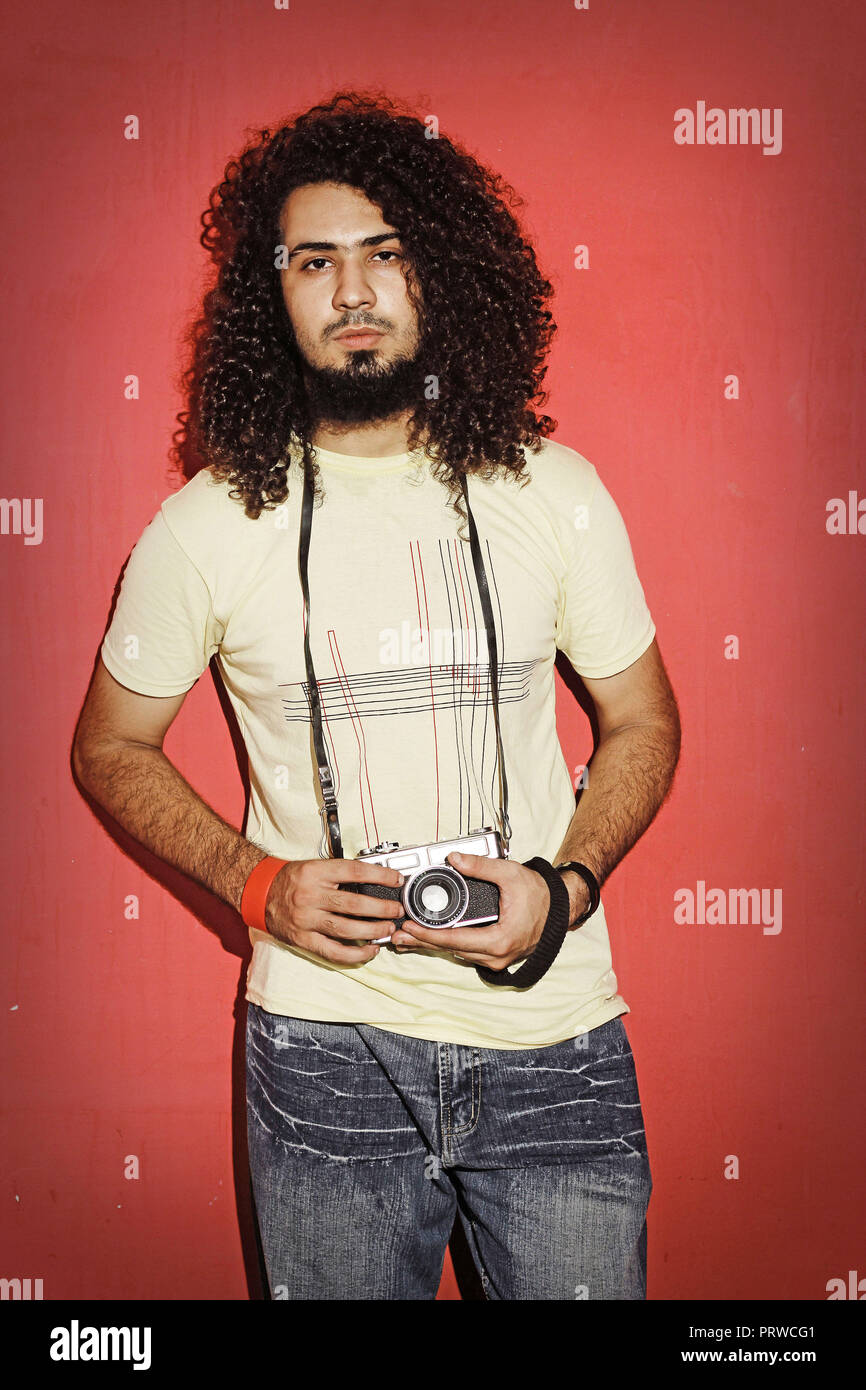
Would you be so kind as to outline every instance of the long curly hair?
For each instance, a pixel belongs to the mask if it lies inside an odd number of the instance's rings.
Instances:
[[[512,210],[525,205],[512,187],[441,133],[432,138],[427,123],[386,95],[343,90],[273,130],[265,128],[227,167],[203,214],[201,244],[209,251],[218,273],[188,340],[193,360],[182,377],[190,407],[175,438],[175,458],[197,456],[218,480],[227,480],[251,519],[287,500],[291,446],[301,468],[309,470],[318,500],[324,495],[310,437],[314,431],[301,370],[302,361],[282,295],[275,251],[282,239],[278,220],[288,194],[301,185],[329,181],[359,188],[399,232],[412,275],[420,289],[419,320],[424,359],[438,380],[438,395],[429,400],[422,391],[407,426],[408,449],[424,448],[433,473],[449,490],[451,503],[462,518],[461,473],[506,474],[528,481],[523,446],[536,452],[558,423],[533,409],[548,400],[542,386],[548,349],[556,327],[546,303],[553,293]]]

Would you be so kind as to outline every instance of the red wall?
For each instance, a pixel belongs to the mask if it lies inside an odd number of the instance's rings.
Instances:
[[[43,1278],[45,1298],[240,1299],[258,1295],[245,1185],[241,1021],[247,933],[233,913],[127,840],[116,841],[70,774],[70,744],[122,563],[175,479],[167,472],[183,332],[195,314],[207,263],[196,237],[209,191],[250,128],[275,122],[343,85],[377,85],[413,103],[500,170],[527,199],[526,224],[555,289],[558,335],[548,378],[559,440],[589,457],[620,505],[683,717],[684,749],[672,800],[606,886],[605,905],[639,1073],[655,1181],[650,1213],[649,1296],[653,1299],[826,1299],[826,1281],[863,1266],[863,1126],[856,1079],[863,1049],[863,825],[864,535],[827,533],[828,499],[864,495],[864,18],[856,5],[767,0],[741,7],[676,0],[590,5],[448,0],[417,8],[387,0],[294,1],[286,12],[263,0],[188,0],[176,5],[51,1],[16,10],[3,68],[7,145],[4,212],[3,496],[44,499],[42,543],[0,535],[4,609],[4,979],[0,1012],[3,1088],[1,1276]],[[206,672],[169,735],[165,749],[204,798],[239,826],[245,795],[216,687]],[[674,111],[698,104],[783,110],[782,149],[674,143]],[[784,926],[677,924],[674,893],[709,886],[782,889]],[[560,736],[572,767],[587,757],[592,743],[582,709],[559,682]],[[141,376],[141,400],[124,400],[126,374]],[[139,141],[123,139],[125,116],[141,120]],[[140,1157],[140,1179],[124,1178],[126,1155]],[[440,1297],[458,1298],[449,1260]],[[589,246],[589,269],[573,267],[576,245]],[[739,378],[739,399],[725,399],[727,375]],[[739,1178],[725,1178],[726,1155],[738,1156]]]

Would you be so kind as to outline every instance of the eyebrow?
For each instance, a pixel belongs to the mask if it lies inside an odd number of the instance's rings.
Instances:
[[[289,254],[289,260],[304,251],[311,250],[321,251],[350,250],[360,247],[373,246],[394,238],[399,238],[401,234],[395,230],[390,230],[383,233],[361,239],[349,244],[343,244],[324,241],[314,241],[298,243]]]

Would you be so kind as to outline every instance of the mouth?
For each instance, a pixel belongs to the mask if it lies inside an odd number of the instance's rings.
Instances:
[[[351,329],[337,336],[336,340],[350,348],[368,348],[376,345],[381,338],[383,334],[375,330],[359,329]]]

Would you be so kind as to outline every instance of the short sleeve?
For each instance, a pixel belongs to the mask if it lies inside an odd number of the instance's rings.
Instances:
[[[186,692],[196,683],[224,636],[213,612],[211,597],[204,579],[174,535],[160,509],[142,533],[127,562],[114,615],[102,644],[101,656],[109,672],[120,683],[138,693],[156,696],[169,696]]]
[[[557,647],[565,653],[577,673],[592,679],[611,676],[627,668],[649,648],[656,631],[636,569],[629,537],[622,517],[609,491],[598,477],[588,504],[577,513],[570,543],[557,628]]]

